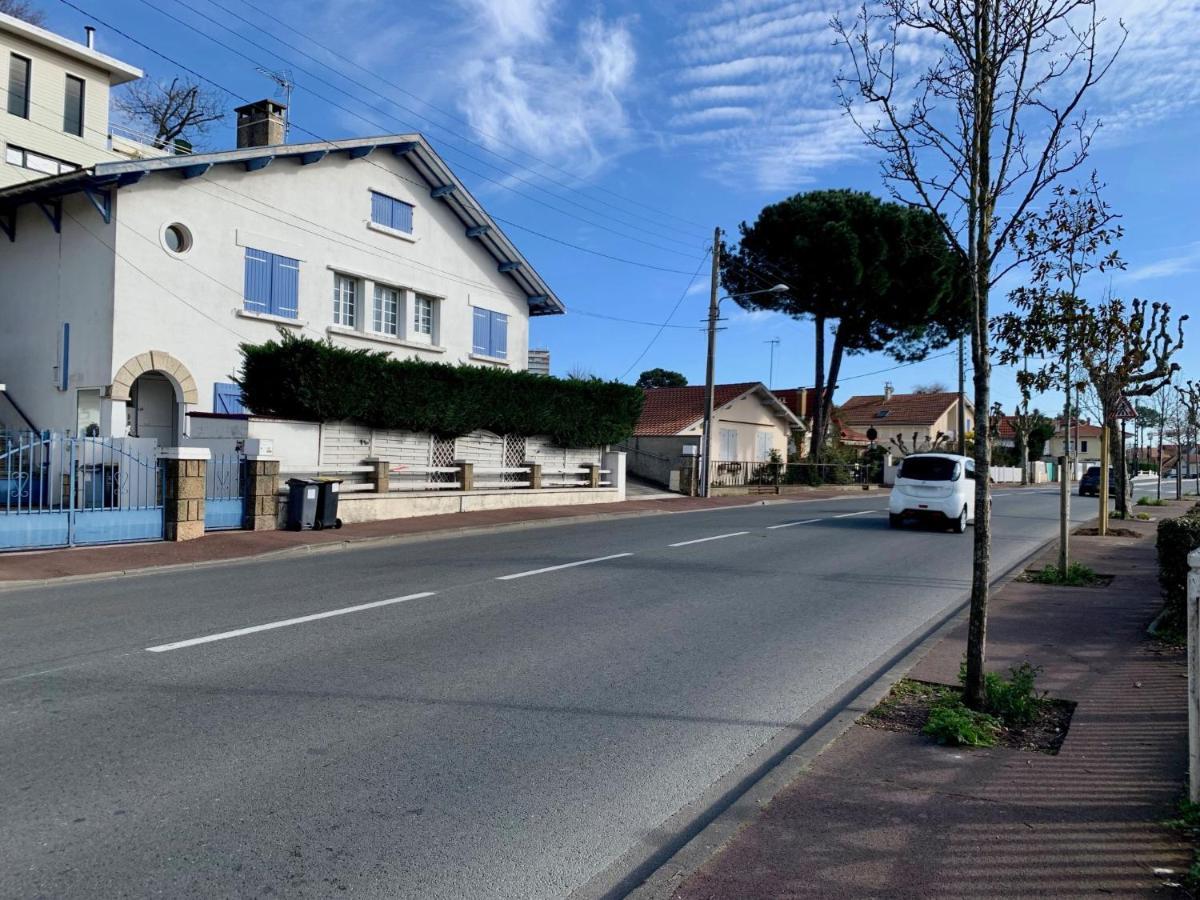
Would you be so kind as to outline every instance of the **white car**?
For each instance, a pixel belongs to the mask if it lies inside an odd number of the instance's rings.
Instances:
[[[973,459],[955,454],[933,453],[922,453],[908,456],[901,463],[889,501],[889,526],[899,528],[909,519],[933,521],[961,534],[974,520],[975,465]]]

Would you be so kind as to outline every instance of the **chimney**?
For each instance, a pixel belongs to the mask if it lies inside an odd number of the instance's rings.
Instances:
[[[886,402],[890,400],[894,393],[894,388],[892,382],[885,382],[884,389],[884,401]]]
[[[235,109],[237,120],[237,149],[278,145],[284,143],[284,116],[286,112],[286,106],[270,99],[265,99]]]
[[[86,37],[85,42],[88,49],[95,49],[95,27],[88,25],[84,28]]]

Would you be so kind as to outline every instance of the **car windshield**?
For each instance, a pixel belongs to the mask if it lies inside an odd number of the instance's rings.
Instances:
[[[960,465],[952,458],[932,457],[911,457],[904,460],[900,472],[899,477],[912,480],[935,481],[949,481],[956,480]]]
[[[1094,477],[1098,477],[1101,469],[1097,466],[1092,466],[1087,469],[1086,474],[1088,476]]]

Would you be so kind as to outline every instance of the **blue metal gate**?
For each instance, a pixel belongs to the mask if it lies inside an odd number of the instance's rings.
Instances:
[[[225,455],[212,457],[207,464],[205,495],[205,529],[209,531],[240,529],[245,525],[245,457],[238,452]]]
[[[55,433],[1,432],[0,437],[0,550],[157,540],[163,539],[163,510],[164,476],[152,446],[138,440],[89,437],[71,437]]]

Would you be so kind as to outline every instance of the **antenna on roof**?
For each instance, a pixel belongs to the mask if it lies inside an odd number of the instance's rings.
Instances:
[[[290,126],[290,112],[291,100],[295,85],[291,70],[284,70],[280,72],[272,71],[258,66],[257,71],[274,82],[277,87],[276,95],[282,95],[284,109],[283,114],[283,141],[287,142]]]

